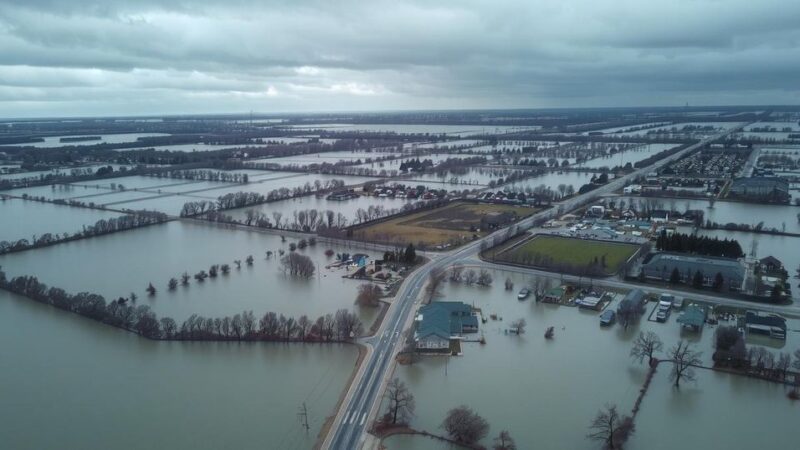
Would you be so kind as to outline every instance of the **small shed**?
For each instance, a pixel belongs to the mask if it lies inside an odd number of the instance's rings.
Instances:
[[[701,331],[705,322],[707,315],[707,308],[693,304],[688,306],[688,307],[685,311],[677,320],[684,328],[693,330],[694,331]]]

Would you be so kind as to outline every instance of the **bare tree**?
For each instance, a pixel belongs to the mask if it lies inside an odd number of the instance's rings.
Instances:
[[[681,341],[669,351],[669,356],[673,363],[672,371],[670,376],[674,381],[675,387],[680,387],[681,380],[694,381],[696,376],[693,366],[701,364],[702,360],[699,358],[703,353],[692,350],[688,342]]]
[[[477,284],[481,285],[482,286],[489,286],[493,283],[493,279],[491,275],[488,270],[482,269],[481,269],[477,279]]]
[[[507,277],[505,281],[505,290],[513,290],[514,286],[514,284],[510,277]]]
[[[788,371],[791,365],[791,355],[785,352],[781,352],[778,357],[775,363],[775,370],[780,379],[785,380]]]
[[[476,282],[478,277],[477,274],[474,269],[469,269],[471,270],[466,271],[463,278],[465,283],[468,285],[472,285]]]
[[[489,428],[488,422],[465,405],[451,409],[447,414],[441,426],[452,439],[460,443],[471,444],[478,442],[488,434]]]
[[[514,440],[510,435],[510,433],[506,430],[502,430],[499,435],[495,438],[493,446],[493,450],[517,450],[516,444]]]
[[[527,324],[525,319],[524,318],[520,318],[512,322],[511,327],[511,328],[516,330],[517,334],[522,334],[526,331],[525,330]]]
[[[449,273],[449,281],[454,282],[459,282],[462,280],[462,276],[464,268],[461,264],[455,264],[450,268]]]
[[[408,389],[405,383],[397,378],[395,378],[388,383],[384,397],[387,402],[387,410],[383,417],[383,423],[388,425],[407,424],[410,419],[414,414],[415,408],[415,399]]]
[[[649,331],[647,333],[641,332],[634,341],[630,352],[630,356],[642,363],[646,357],[648,360],[648,365],[652,367],[654,360],[654,354],[663,350],[663,343],[655,332]]]
[[[615,405],[606,405],[604,409],[599,411],[593,420],[590,426],[590,432],[586,438],[596,441],[602,442],[604,449],[608,450],[621,449],[623,445],[634,432],[634,424],[632,418],[627,416],[620,416]]]
[[[370,283],[368,284],[363,284],[358,287],[358,293],[356,299],[356,305],[363,306],[375,307],[379,305],[379,301],[383,294],[382,288],[375,284]]]
[[[312,277],[315,272],[315,266],[310,257],[295,252],[291,252],[282,258],[281,259],[281,265],[284,272],[292,276],[296,276],[308,278]]]
[[[426,291],[428,295],[428,303],[436,296],[440,295],[440,289],[445,277],[444,269],[437,267],[430,271],[428,279],[428,283],[426,287]]]

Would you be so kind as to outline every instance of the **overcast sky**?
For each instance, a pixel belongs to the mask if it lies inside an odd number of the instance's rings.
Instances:
[[[0,0],[0,117],[257,112],[606,106],[800,104],[800,0],[549,0],[459,0],[265,1],[245,0],[211,1],[129,0]]]

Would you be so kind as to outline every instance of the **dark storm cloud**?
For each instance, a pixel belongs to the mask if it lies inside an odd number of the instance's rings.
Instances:
[[[295,1],[79,1],[32,0],[18,3],[0,2],[0,115],[53,114],[116,114],[255,110],[260,111],[422,108],[578,106],[701,103],[798,103],[796,74],[800,72],[800,3],[783,1],[687,0],[664,2],[577,0],[558,1]]]

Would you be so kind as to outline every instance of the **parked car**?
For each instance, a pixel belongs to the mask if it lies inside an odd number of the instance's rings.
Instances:
[[[600,316],[600,326],[610,326],[614,324],[616,316],[615,312],[611,309],[606,309]]]

